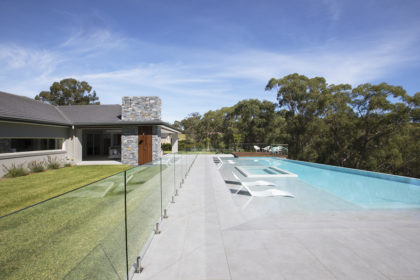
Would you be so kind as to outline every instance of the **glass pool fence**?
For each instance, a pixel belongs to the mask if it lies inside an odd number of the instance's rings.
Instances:
[[[66,193],[9,215],[0,218],[0,279],[131,279],[134,273],[141,271],[141,259],[154,234],[160,233],[159,224],[166,216],[168,205],[176,200],[176,196],[197,156],[193,154],[174,153],[166,155],[160,159],[125,171]]]
[[[185,151],[194,153],[195,152],[202,152],[223,153],[228,154],[238,152],[251,152],[262,153],[266,156],[288,156],[288,144],[264,143],[237,143],[239,144],[231,145],[227,148],[213,147],[212,146],[206,147],[202,147],[204,146],[199,147],[193,146],[185,148]]]

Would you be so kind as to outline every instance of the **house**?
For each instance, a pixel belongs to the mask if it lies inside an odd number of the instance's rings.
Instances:
[[[1,177],[12,164],[25,165],[33,161],[46,161],[50,159],[62,162],[78,163],[91,160],[117,160],[124,164],[136,165],[146,163],[158,159],[161,155],[161,135],[171,135],[172,151],[176,152],[178,148],[178,135],[180,131],[161,120],[161,101],[159,97],[152,96],[136,97],[122,97],[122,105],[89,105],[55,106],[26,97],[3,92],[0,92],[0,175]]]

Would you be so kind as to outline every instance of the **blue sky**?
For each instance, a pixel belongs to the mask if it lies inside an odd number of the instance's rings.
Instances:
[[[171,122],[182,119],[191,112],[204,112],[235,104],[240,100],[248,98],[275,100],[275,93],[263,91],[267,82],[272,76],[277,78],[296,72],[309,76],[324,76],[329,83],[348,83],[353,84],[386,82],[404,87],[410,95],[420,90],[420,1],[336,1],[332,0],[264,1],[213,1],[209,0],[169,1],[150,1],[140,0],[117,1],[1,0],[0,8],[0,90],[31,97],[48,88],[53,82],[70,77],[89,82],[97,92],[103,104],[120,104],[122,95],[157,95],[163,99],[163,120]]]

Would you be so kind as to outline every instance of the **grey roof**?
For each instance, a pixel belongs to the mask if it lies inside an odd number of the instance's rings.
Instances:
[[[121,105],[83,105],[61,106],[56,106],[45,103],[26,97],[3,92],[0,91],[0,120],[17,121],[35,123],[62,125],[69,126],[73,125],[80,126],[90,126],[131,125],[160,125],[175,131],[181,132],[180,130],[161,120],[139,121],[121,121]]]
[[[121,105],[75,105],[71,106],[62,106],[56,107],[64,113],[66,117],[70,120],[72,124],[76,125],[100,123],[117,124],[121,122]]]
[[[59,111],[57,107],[52,105],[48,104],[26,97],[3,92],[0,91],[0,119],[12,120],[21,121],[26,121],[38,123],[58,124],[63,125],[70,125],[70,121]]]

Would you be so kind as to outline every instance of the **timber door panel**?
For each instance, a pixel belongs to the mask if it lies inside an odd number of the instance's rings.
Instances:
[[[149,162],[152,161],[152,128],[153,127],[149,126],[138,127],[138,164],[144,164]]]

